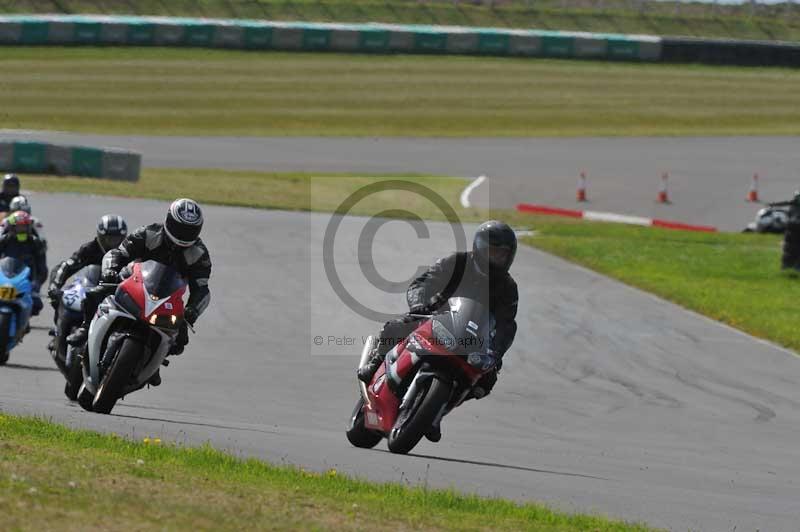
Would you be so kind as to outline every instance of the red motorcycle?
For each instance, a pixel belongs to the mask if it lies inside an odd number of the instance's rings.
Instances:
[[[421,323],[411,334],[392,349],[374,375],[368,386],[359,380],[361,397],[355,407],[346,434],[350,443],[357,447],[372,448],[386,436],[390,452],[404,454],[410,452],[435,423],[465,400],[471,389],[482,376],[495,368],[497,359],[489,348],[495,320],[486,307],[472,299],[455,297],[449,299],[445,307]],[[377,342],[377,338],[370,336],[362,351],[360,367],[364,366]]]

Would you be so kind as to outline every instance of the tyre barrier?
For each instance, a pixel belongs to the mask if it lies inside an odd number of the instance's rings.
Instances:
[[[490,28],[381,24],[377,23],[351,24],[289,22],[242,20],[128,16],[69,15],[0,15],[0,45],[108,45],[131,46],[180,46],[243,49],[380,53],[451,54],[656,61],[661,57],[661,39],[655,36]]]
[[[0,45],[176,46],[257,50],[320,51],[369,53],[449,54],[676,62],[773,66],[800,66],[800,43],[707,39],[558,31],[448,26],[403,25],[375,23],[355,24],[290,22],[251,20],[129,16],[82,15],[0,15]]]
[[[130,181],[138,181],[141,168],[141,154],[123,149],[66,146],[39,142],[18,141],[10,142],[0,142],[0,171],[43,174],[68,175]]]

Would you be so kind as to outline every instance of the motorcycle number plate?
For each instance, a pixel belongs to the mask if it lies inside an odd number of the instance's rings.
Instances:
[[[0,300],[9,301],[16,299],[17,295],[17,291],[15,287],[11,286],[0,286]]]

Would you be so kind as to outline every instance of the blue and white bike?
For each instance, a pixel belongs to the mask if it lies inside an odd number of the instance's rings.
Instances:
[[[88,290],[98,286],[100,275],[100,265],[91,265],[80,270],[66,286],[61,290],[56,311],[56,324],[52,334],[54,338],[49,347],[52,356],[58,368],[66,379],[64,393],[71,400],[75,400],[83,378],[80,362],[77,349],[68,345],[65,339],[80,326],[83,320],[82,306]]]
[[[28,326],[33,304],[32,295],[32,284],[30,278],[31,270],[23,262],[12,257],[5,257],[0,260],[0,365],[6,364],[9,358],[10,352],[22,339],[29,329]]]

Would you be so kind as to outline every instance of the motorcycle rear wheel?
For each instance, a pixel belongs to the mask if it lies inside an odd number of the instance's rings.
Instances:
[[[350,423],[346,432],[347,438],[350,443],[356,447],[363,448],[372,448],[380,442],[383,437],[380,433],[376,432],[365,427],[364,414],[363,410],[364,406],[363,398],[359,398],[352,415]]]
[[[132,338],[125,338],[111,366],[106,372],[96,392],[92,406],[94,412],[105,414],[109,414],[118,400],[122,397],[123,391],[130,381],[131,376],[138,362],[142,349],[141,344]]]
[[[388,446],[391,453],[406,454],[414,448],[431,427],[442,408],[449,401],[451,394],[451,385],[434,377],[429,380],[428,386],[422,386],[408,409],[407,415],[400,415],[388,438]]]

